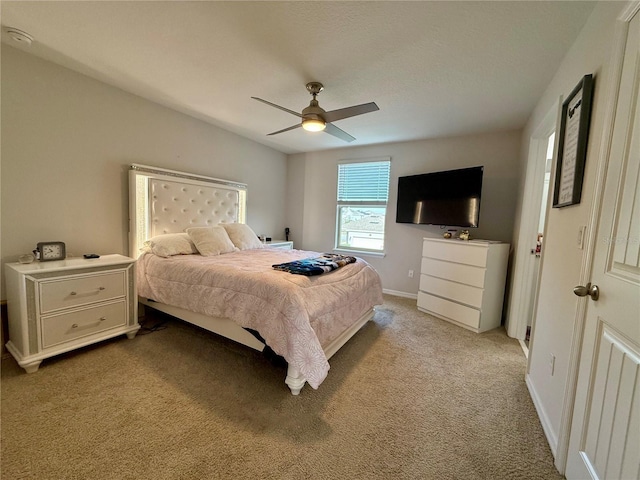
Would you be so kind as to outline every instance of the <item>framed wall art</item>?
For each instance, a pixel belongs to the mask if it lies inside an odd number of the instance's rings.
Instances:
[[[559,208],[580,203],[586,158],[593,92],[593,76],[589,74],[584,76],[568,97],[563,103],[561,121],[558,140],[558,145],[553,202],[553,208]]]

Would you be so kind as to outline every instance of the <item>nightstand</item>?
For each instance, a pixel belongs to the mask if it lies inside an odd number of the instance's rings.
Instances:
[[[274,248],[287,249],[293,249],[293,241],[279,240],[272,240],[264,243],[265,246]]]
[[[29,373],[36,372],[43,359],[123,334],[132,339],[140,327],[137,318],[137,295],[135,283],[135,260],[121,255],[104,255],[97,259],[69,258],[65,260],[45,262],[34,262],[30,264],[7,263],[5,270],[9,324],[9,340],[5,346],[21,367]]]

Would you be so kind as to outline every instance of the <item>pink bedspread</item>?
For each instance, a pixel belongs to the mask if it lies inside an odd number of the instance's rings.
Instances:
[[[241,326],[257,330],[271,348],[301,372],[312,387],[317,388],[326,377],[329,367],[323,348],[359,319],[371,307],[383,303],[381,281],[376,271],[362,259],[329,273],[311,277],[274,270],[271,265],[318,256],[318,252],[265,248],[231,253],[210,257],[195,255],[181,255],[165,258],[146,253],[140,256],[137,265],[138,295],[163,303],[210,316],[229,318]]]

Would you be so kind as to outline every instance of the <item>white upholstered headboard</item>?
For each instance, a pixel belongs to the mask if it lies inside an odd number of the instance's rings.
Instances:
[[[131,164],[129,172],[129,255],[136,259],[139,255],[139,250],[147,239],[159,234],[184,232],[186,228],[193,226],[217,225],[219,223],[246,223],[246,200],[247,188],[246,184],[182,172],[135,164]]]

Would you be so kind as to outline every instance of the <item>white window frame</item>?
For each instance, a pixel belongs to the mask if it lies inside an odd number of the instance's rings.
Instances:
[[[374,255],[385,255],[386,222],[388,211],[388,195],[390,184],[390,167],[391,157],[378,157],[374,158],[351,160],[344,160],[339,162],[337,176],[337,193],[335,243],[334,250],[339,251],[362,253]],[[340,166],[350,164],[380,163],[386,161],[389,165],[389,175],[387,187],[387,197],[384,201],[380,200],[340,200],[339,182],[340,180]],[[382,235],[382,243],[382,249],[349,246],[341,245],[340,240],[342,231],[341,216],[341,208],[345,207],[364,208],[383,208],[385,221],[383,226]]]

